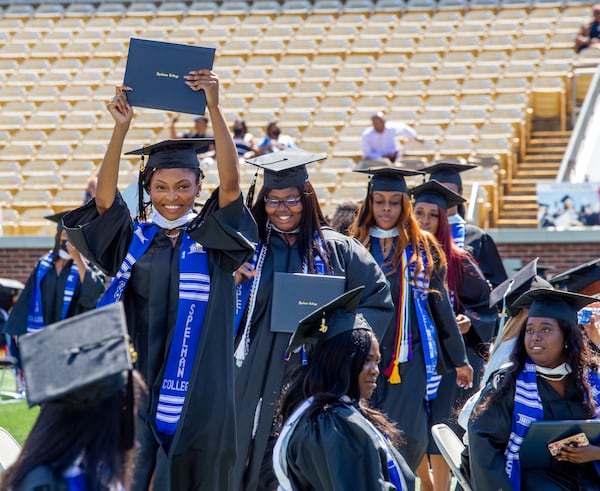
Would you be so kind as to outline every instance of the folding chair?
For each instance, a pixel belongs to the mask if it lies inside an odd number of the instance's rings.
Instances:
[[[464,491],[471,491],[471,487],[467,479],[462,472],[460,468],[461,458],[461,453],[465,446],[451,428],[444,424],[436,424],[431,427],[431,432],[434,440],[451,471]]]

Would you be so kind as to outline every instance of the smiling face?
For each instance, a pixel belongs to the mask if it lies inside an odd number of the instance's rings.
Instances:
[[[436,236],[439,225],[439,209],[437,204],[422,202],[414,204],[414,215],[421,229],[430,233]]]
[[[266,213],[269,220],[275,227],[285,232],[290,232],[297,228],[300,224],[302,217],[303,207],[300,194],[297,189],[293,187],[282,189],[272,190],[266,194],[265,207]],[[275,205],[275,200],[278,203]]]
[[[566,357],[564,349],[565,339],[564,334],[559,325],[556,319],[544,317],[529,317],[526,324],[524,340],[526,353],[533,362],[540,366],[551,368],[558,366],[565,361]]]
[[[188,168],[173,168],[171,169],[157,169],[153,174],[150,181],[148,192],[155,210],[168,220],[174,220],[183,216],[193,207],[195,199],[199,194],[201,187],[193,170]]]
[[[371,347],[366,361],[359,375],[359,380],[358,380],[361,398],[364,399],[369,399],[372,395],[377,385],[377,380],[380,372],[379,369],[379,364],[381,357],[379,348],[379,344],[375,336],[371,336]]]
[[[396,227],[402,211],[402,193],[391,191],[374,191],[372,194],[372,209],[373,217],[377,226],[385,230],[388,230]]]

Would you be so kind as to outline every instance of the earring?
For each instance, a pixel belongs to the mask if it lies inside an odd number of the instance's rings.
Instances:
[[[566,342],[564,345],[565,350],[566,349],[568,348],[568,344]]]

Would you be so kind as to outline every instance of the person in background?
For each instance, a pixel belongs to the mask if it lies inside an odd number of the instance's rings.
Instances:
[[[448,264],[447,273],[448,290],[453,309],[467,349],[468,360],[474,371],[473,378],[473,388],[459,391],[455,383],[456,375],[453,370],[444,375],[440,383],[436,399],[432,400],[429,427],[441,423],[447,424],[457,430],[455,414],[479,384],[484,359],[487,355],[487,349],[494,333],[497,316],[497,310],[489,306],[490,287],[475,261],[465,250],[459,248],[453,241],[447,215],[447,209],[458,205],[464,202],[464,198],[432,179],[409,190],[414,199],[414,215],[421,229],[434,235],[444,252]],[[450,484],[450,470],[431,435],[427,455],[420,464],[418,474],[421,479],[422,490],[446,491]]]
[[[294,139],[288,135],[282,134],[278,121],[270,121],[266,128],[266,135],[261,142],[260,142],[255,150],[255,156],[263,155],[268,153],[277,152],[296,147]]]
[[[533,421],[585,420],[600,418],[600,379],[577,323],[577,312],[596,298],[551,289],[539,288],[525,293],[514,302],[513,308],[529,307],[528,318],[519,333],[511,358],[511,366],[489,383],[483,391],[468,426],[471,483],[475,491],[503,490],[528,491],[566,489],[591,491],[600,489],[600,442],[592,441],[585,447],[565,447],[544,468],[531,468],[519,451]]]
[[[1,491],[81,491],[122,491],[130,489],[133,457],[135,452],[135,416],[138,400],[146,395],[146,387],[140,375],[131,368],[130,347],[125,336],[111,338],[110,358],[122,361],[123,371],[104,375],[98,374],[98,349],[82,349],[71,355],[74,347],[84,346],[88,340],[98,339],[94,331],[108,332],[107,326],[114,326],[114,332],[126,332],[123,315],[113,307],[100,309],[70,318],[66,327],[65,321],[51,327],[52,335],[40,339],[39,332],[30,335],[23,345],[34,346],[38,356],[30,359],[24,366],[28,382],[28,397],[30,406],[40,404],[40,412],[15,462],[1,474],[0,487]],[[57,372],[69,375],[53,378],[51,387],[47,387],[48,376]],[[78,335],[75,340],[65,330],[76,326]],[[44,350],[49,338],[55,340],[55,344]],[[75,362],[70,356],[78,358]],[[72,363],[78,367],[73,370]]]
[[[249,158],[254,156],[256,144],[254,140],[254,136],[250,133],[244,120],[239,119],[234,121],[232,128],[233,141],[235,143],[238,154],[241,158]]]
[[[277,483],[272,468],[272,449],[275,442],[276,422],[275,414],[276,404],[287,375],[302,362],[302,353],[295,354],[288,360],[283,358],[291,335],[270,322],[273,307],[275,273],[300,273],[344,277],[344,291],[363,285],[365,289],[358,308],[378,335],[382,335],[389,324],[393,309],[389,289],[382,272],[376,262],[360,243],[329,228],[322,213],[317,196],[310,182],[307,167],[311,163],[325,158],[326,154],[315,154],[291,149],[258,157],[245,161],[264,170],[264,184],[251,208],[259,228],[260,240],[253,259],[238,270],[238,295],[239,303],[235,354],[236,362],[236,402],[239,456],[234,473],[234,489],[238,491],[273,490]],[[251,203],[254,195],[251,190],[248,197]]]
[[[413,139],[420,142],[424,141],[411,126],[401,122],[391,123],[386,123],[384,112],[379,112],[371,116],[372,126],[364,131],[362,135],[362,145],[363,161],[359,164],[359,168],[365,168],[369,166],[368,161],[372,160],[387,159],[392,163],[402,158],[402,148],[398,141],[398,137]],[[381,165],[380,161],[375,165]]]
[[[207,138],[212,139],[213,135],[208,131],[209,119],[205,116],[198,116],[194,118],[194,129],[195,130],[179,134],[176,129],[176,125],[179,119],[179,115],[172,118],[170,126],[170,139],[173,140],[183,138]],[[215,147],[213,142],[207,142],[206,145],[198,147],[197,152],[198,158],[201,162],[201,167],[205,167],[214,164]]]
[[[373,403],[391,418],[403,432],[403,443],[399,449],[413,471],[417,468],[426,452],[429,440],[429,414],[443,374],[456,368],[456,384],[462,387],[472,386],[473,371],[468,361],[464,344],[446,288],[446,257],[434,236],[421,230],[414,216],[405,176],[421,175],[418,171],[387,167],[356,171],[372,174],[365,199],[350,233],[366,246],[382,269],[389,283],[396,312],[380,342],[384,371],[380,377]]]
[[[90,199],[94,198],[96,193],[96,187],[97,179],[95,175],[88,180],[85,191],[84,199],[82,204],[83,204],[87,203]]]
[[[127,206],[117,189],[121,153],[134,113],[127,99],[128,87],[119,86],[107,107],[114,121],[113,133],[99,171],[96,198],[66,216],[64,222],[70,238],[86,256],[114,278],[98,305],[123,301],[129,330],[138,356],[136,364],[150,388],[150,399],[139,410],[140,427],[137,433],[139,450],[132,489],[147,491],[152,479],[154,490],[228,490],[236,452],[233,364],[234,273],[252,254],[257,237],[255,222],[243,202],[239,182],[239,159],[219,101],[219,79],[213,71],[197,70],[186,75],[183,82],[193,91],[204,90],[215,136],[216,159],[219,184],[198,215],[192,209],[201,189],[201,172],[195,151],[205,140],[190,139],[165,141],[130,152],[144,157],[138,180],[138,219],[132,220]],[[143,190],[149,194],[150,202],[144,202]]]
[[[4,326],[4,332],[13,336],[19,336],[28,332],[42,329],[44,326],[95,308],[98,301],[105,289],[105,276],[98,268],[86,260],[67,238],[62,219],[67,211],[44,217],[57,224],[53,249],[39,260],[28,279]]]
[[[303,346],[310,351],[308,365],[300,366],[281,396],[280,412],[284,422],[274,450],[273,465],[282,491],[296,491],[314,489],[333,491],[340,489],[409,491],[415,488],[414,475],[393,445],[400,437],[399,432],[383,413],[369,407],[368,401],[374,391],[379,373],[379,342],[363,315],[355,313],[364,287],[359,287],[344,294],[318,309],[300,321],[287,350],[288,354]]]
[[[600,49],[600,3],[592,6],[592,19],[585,22],[581,25],[575,39],[575,51],[578,53],[587,48]]]
[[[464,221],[464,210],[460,212],[459,207],[454,207],[448,210],[449,221],[452,227],[452,233],[455,243],[460,247],[464,247],[473,257],[486,278],[494,288],[508,278],[495,242],[490,235],[480,228]],[[435,180],[458,194],[463,195],[463,186],[461,173],[478,166],[474,164],[466,163],[461,159],[439,159],[421,170],[429,175],[429,180]]]
[[[330,220],[331,226],[336,231],[345,235],[350,235],[349,229],[355,220],[358,213],[358,205],[354,202],[347,201],[342,203],[337,206],[333,215]]]

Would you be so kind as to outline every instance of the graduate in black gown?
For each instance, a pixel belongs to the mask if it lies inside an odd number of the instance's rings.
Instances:
[[[411,189],[410,193],[414,198],[414,215],[421,229],[433,234],[444,251],[448,265],[447,272],[448,290],[455,315],[467,349],[467,357],[474,371],[472,388],[460,390],[455,383],[456,377],[453,369],[443,376],[436,398],[431,405],[430,426],[440,423],[448,424],[458,433],[459,428],[456,422],[456,413],[468,398],[478,387],[484,360],[495,329],[498,310],[489,306],[490,286],[472,256],[454,243],[447,215],[448,208],[459,205],[466,200],[433,179]],[[421,480],[422,490],[446,490],[450,483],[450,470],[431,436],[427,456],[422,462],[417,473]]]
[[[577,311],[596,299],[591,297],[550,289],[539,288],[527,292],[517,299],[513,306],[530,308],[527,320],[520,332],[511,357],[512,365],[505,372],[491,380],[484,390],[468,424],[471,485],[475,491],[486,491],[496,489],[521,491],[600,490],[600,441],[591,441],[587,447],[566,447],[543,468],[528,466],[527,455],[520,455],[521,444],[533,421],[600,419],[600,379],[596,366],[592,364],[590,354],[577,323]],[[538,452],[548,452],[542,446]]]
[[[186,75],[185,82],[193,91],[204,90],[213,127],[220,185],[197,216],[192,209],[201,189],[201,173],[194,149],[206,144],[205,140],[186,139],[163,142],[135,152],[149,156],[140,173],[140,187],[149,193],[151,203],[140,203],[141,219],[132,221],[126,204],[116,189],[121,152],[134,112],[127,100],[127,87],[117,87],[117,94],[107,107],[115,121],[113,134],[99,172],[96,198],[63,219],[70,238],[82,252],[109,274],[116,276],[100,304],[121,300],[124,304],[129,328],[138,356],[137,366],[149,385],[150,399],[140,411],[142,420],[138,437],[140,446],[132,490],[146,490],[152,477],[155,490],[228,490],[236,449],[233,379],[233,326],[235,281],[233,273],[252,253],[257,239],[255,222],[243,203],[240,189],[238,156],[219,104],[219,83],[216,74],[208,70],[198,70]],[[152,210],[148,220],[144,220],[149,206]]]
[[[379,370],[380,353],[378,340],[364,317],[356,311],[363,288],[359,287],[344,294],[316,310],[300,321],[288,348],[288,354],[303,346],[309,353],[308,365],[299,367],[281,396],[281,414],[285,422],[274,449],[273,462],[281,491],[358,489],[363,490],[415,490],[414,476],[401,456],[394,447],[394,441],[400,437],[398,430],[382,413],[369,407],[368,402],[376,386]]]
[[[239,278],[250,278],[239,283],[242,304],[236,340],[236,401],[239,457],[236,464],[234,485],[236,490],[271,490],[277,485],[272,469],[272,449],[275,439],[275,407],[287,373],[300,363],[302,354],[293,354],[287,362],[284,357],[291,333],[273,331],[279,327],[271,325],[274,272],[282,272],[345,276],[345,291],[364,284],[365,290],[358,308],[378,335],[383,335],[393,311],[389,290],[382,272],[372,257],[360,243],[327,227],[314,190],[308,179],[307,163],[322,159],[326,155],[288,150],[259,157],[246,161],[265,167],[264,186],[260,191],[252,210],[259,227],[260,241],[255,258],[241,268]]]
[[[416,470],[426,451],[429,439],[429,414],[436,397],[438,385],[442,375],[455,368],[456,372],[455,382],[461,387],[471,387],[473,372],[468,362],[465,347],[447,291],[445,254],[433,235],[420,229],[414,216],[405,177],[419,172],[381,166],[363,171],[373,175],[369,183],[366,197],[351,232],[366,246],[383,270],[390,285],[396,311],[380,344],[384,370],[380,377],[373,403],[391,418],[403,432],[403,443],[400,449],[410,468]]]
[[[98,300],[105,290],[105,276],[98,268],[86,260],[67,238],[67,234],[63,228],[62,219],[66,211],[45,217],[57,224],[54,246],[52,250],[38,261],[27,281],[4,326],[4,332],[12,336],[18,336],[30,331],[38,330],[47,325],[95,308]]]
[[[508,278],[494,240],[485,231],[473,224],[466,222],[459,211],[459,207],[452,207],[448,212],[449,220],[452,226],[452,233],[457,245],[466,249],[476,261],[484,275],[494,288]],[[437,160],[421,170],[429,174],[429,180],[436,180],[453,191],[462,195],[463,190],[462,179],[459,173],[475,168],[477,164],[465,163],[463,159],[450,158]]]

